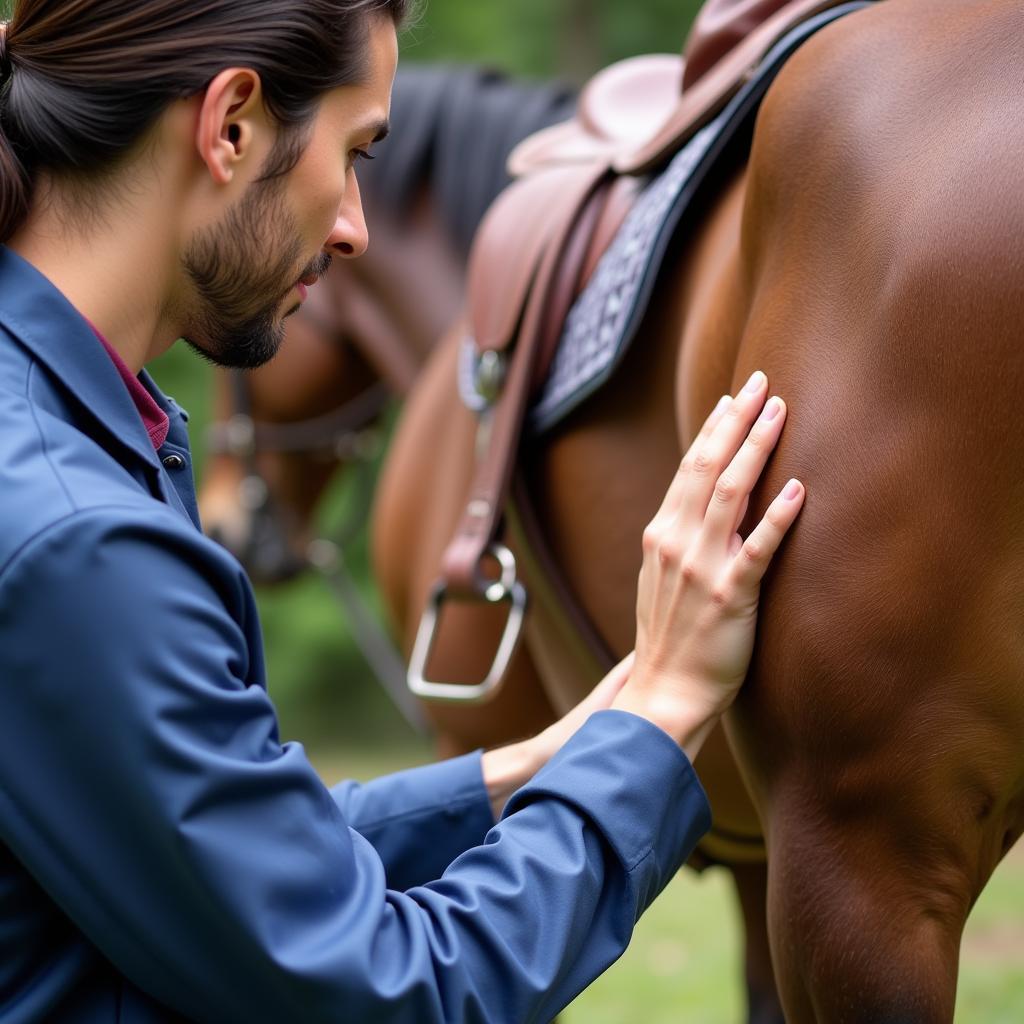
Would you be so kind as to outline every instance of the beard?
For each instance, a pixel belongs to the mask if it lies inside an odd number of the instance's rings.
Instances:
[[[285,204],[283,177],[252,184],[239,202],[229,209],[223,220],[196,233],[182,259],[184,266],[195,287],[198,302],[185,318],[184,340],[201,355],[220,367],[235,369],[256,369],[274,357],[284,339],[284,318],[279,312],[282,301],[301,278],[323,277],[332,260],[323,252],[297,271],[302,248],[295,223]]]

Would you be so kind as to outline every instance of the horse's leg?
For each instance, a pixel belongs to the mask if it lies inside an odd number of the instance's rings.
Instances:
[[[734,881],[738,903],[743,923],[743,957],[744,979],[748,1002],[747,1017],[749,1024],[785,1024],[776,986],[768,936],[766,905],[768,868],[766,863],[735,864],[728,867]]]
[[[375,498],[372,538],[375,575],[407,655],[410,650],[428,594],[440,568],[441,556],[461,513],[473,469],[476,420],[460,403],[455,389],[458,336],[453,336],[438,349],[406,404],[387,457]],[[514,657],[504,684],[493,699],[482,705],[427,704],[425,709],[438,731],[439,753],[448,755],[523,738],[549,725],[555,716],[524,645]],[[498,646],[504,622],[503,610],[489,606],[447,602],[442,610],[441,625],[428,668],[433,679],[471,683],[483,678]]]
[[[795,614],[780,583],[773,592],[781,611],[764,616],[765,633],[750,691],[736,711],[736,729],[756,779],[769,834],[769,923],[775,964],[788,1022],[952,1021],[960,938],[968,912],[1006,848],[1021,834],[1022,814],[1018,746],[1023,723],[1019,708],[991,701],[985,693],[1010,677],[975,675],[967,662],[983,665],[989,656],[976,648],[955,666],[916,650],[915,665],[898,659],[878,660],[862,674],[856,669],[862,637],[847,646],[851,622],[857,631],[877,620],[877,605],[860,605],[837,592],[834,615]],[[835,554],[812,543],[789,564],[788,571],[802,574]],[[903,620],[896,628],[934,634],[937,623]],[[893,688],[920,692],[934,682],[939,685],[925,697],[890,694]],[[896,589],[909,581],[897,574]],[[896,638],[878,636],[884,646]],[[924,615],[936,609],[925,602]]]
[[[753,151],[736,291],[747,318],[733,382],[761,366],[792,410],[781,445],[751,511],[756,516],[790,475],[806,481],[810,500],[764,586],[758,642],[750,676],[729,721],[767,830],[769,849],[769,930],[787,1021],[948,1023],[953,1017],[960,935],[969,910],[1000,858],[1024,828],[1024,648],[1020,641],[1024,604],[1024,482],[1017,468],[1024,462],[1024,372],[1019,353],[1024,245],[1017,185],[1024,124],[1017,95],[998,69],[1024,26],[1018,5],[907,2],[852,15],[808,43],[787,66],[765,102]],[[953,110],[968,136],[935,131],[935,112]],[[944,71],[952,59],[966,71],[952,83]],[[873,87],[867,93],[856,85],[870,63]],[[942,192],[953,181],[976,181],[975,189]]]

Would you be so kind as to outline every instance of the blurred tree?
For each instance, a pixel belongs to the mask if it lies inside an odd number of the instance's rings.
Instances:
[[[635,0],[626,4],[620,0],[492,0],[487,4],[476,0],[426,0],[421,19],[403,39],[403,56],[416,61],[446,60],[483,62],[510,72],[537,77],[565,77],[580,82],[596,70],[616,60],[641,53],[680,49],[701,0]]]
[[[689,28],[703,0],[635,0],[631,3],[620,0],[589,0],[600,28],[601,52],[601,65],[635,54],[651,52],[681,52]]]

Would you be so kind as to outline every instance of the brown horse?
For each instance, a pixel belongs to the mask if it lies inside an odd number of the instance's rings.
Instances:
[[[761,106],[750,156],[720,169],[715,189],[672,241],[639,335],[614,378],[549,433],[528,440],[519,471],[567,582],[612,655],[630,648],[641,530],[704,414],[759,366],[790,405],[790,422],[750,515],[792,475],[807,481],[809,503],[764,589],[759,639],[748,681],[722,735],[699,760],[726,859],[763,827],[769,868],[759,897],[753,868],[743,892],[748,925],[766,908],[774,974],[786,1021],[952,1021],[960,939],[968,913],[996,865],[1024,831],[1024,412],[1020,325],[1024,320],[1024,214],[1019,185],[1024,126],[1018,71],[1024,12],[1017,0],[888,0],[837,20],[805,42],[782,70]],[[462,331],[437,351],[406,408],[383,478],[376,521],[376,564],[409,646],[470,484],[479,424],[458,402],[456,374]],[[492,706],[439,706],[433,714],[458,745],[488,742],[521,727],[527,704],[540,724],[592,687],[597,671],[528,563],[535,603],[510,677]],[[431,661],[433,676],[463,680],[482,674],[467,648],[495,640],[503,625],[481,604],[448,606]],[[755,930],[750,976],[756,1013],[771,1014],[775,988]],[[710,13],[765,6],[765,0],[727,0]],[[754,800],[746,800],[733,755]]]

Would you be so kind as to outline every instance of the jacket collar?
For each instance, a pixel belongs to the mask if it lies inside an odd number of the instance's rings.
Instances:
[[[158,460],[140,416],[114,365],[87,321],[41,272],[4,245],[0,250],[0,323],[27,348],[92,416],[100,428],[148,464],[158,468]],[[163,408],[169,405],[148,377],[144,374],[143,382]]]

